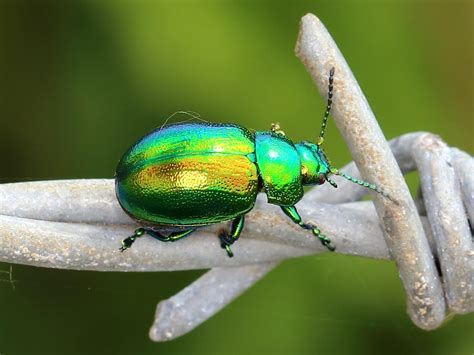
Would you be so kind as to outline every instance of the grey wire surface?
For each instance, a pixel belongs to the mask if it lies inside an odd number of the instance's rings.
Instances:
[[[394,157],[369,105],[341,52],[324,26],[316,16],[309,14],[302,18],[296,49],[296,53],[303,63],[312,77],[322,95],[326,95],[327,75],[331,67],[335,67],[337,75],[334,92],[333,117],[345,141],[364,180],[383,187],[392,198],[388,199],[380,195],[373,195],[375,206],[384,230],[384,236],[391,253],[397,264],[400,276],[404,284],[408,302],[408,310],[413,322],[425,329],[430,329],[441,324],[444,318],[445,306],[441,282],[438,277],[435,262],[429,251],[429,246],[416,207]]]

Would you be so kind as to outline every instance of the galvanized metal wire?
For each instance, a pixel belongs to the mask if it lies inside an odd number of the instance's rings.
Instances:
[[[340,253],[395,260],[405,287],[409,313],[413,321],[423,329],[434,329],[442,323],[448,313],[468,313],[474,311],[474,246],[469,222],[474,218],[474,159],[466,153],[448,146],[438,137],[429,133],[409,133],[387,143],[362,92],[338,48],[323,25],[313,14],[303,16],[296,52],[307,68],[322,94],[326,95],[328,70],[334,66],[338,77],[334,93],[334,118],[356,161],[343,169],[351,175],[363,178],[384,187],[390,194],[390,200],[374,194],[375,206],[370,202],[357,202],[368,192],[358,186],[336,177],[339,188],[338,194],[324,186],[308,192],[297,207],[305,220],[317,221],[320,228],[330,237]],[[230,260],[220,248],[216,232],[221,226],[211,226],[198,231],[197,235],[177,243],[162,243],[146,237],[125,253],[118,252],[120,240],[132,233],[136,225],[121,209],[115,198],[113,180],[93,180],[43,181],[0,185],[0,261],[64,269],[112,271],[150,271],[212,268],[208,272],[176,295],[159,303],[149,337],[156,341],[170,340],[188,332],[212,316],[269,272],[283,259],[327,251],[309,233],[305,234],[282,214],[278,207],[267,204],[263,195],[259,197],[255,208],[248,216],[244,233],[234,247],[235,257]],[[410,195],[401,174],[415,170],[419,171],[421,191],[415,202]]]

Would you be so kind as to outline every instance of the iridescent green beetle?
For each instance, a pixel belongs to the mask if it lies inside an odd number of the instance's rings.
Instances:
[[[337,187],[328,174],[340,175],[351,181],[383,194],[385,194],[379,187],[351,177],[331,167],[321,147],[332,103],[334,68],[330,70],[328,100],[318,143],[303,142],[294,144],[275,123],[270,131],[254,132],[236,124],[190,123],[172,124],[153,131],[134,144],[120,160],[116,173],[116,195],[124,211],[142,225],[133,235],[123,240],[121,251],[130,248],[136,239],[145,233],[161,241],[172,242],[188,236],[199,227],[232,220],[231,232],[220,232],[221,247],[227,250],[228,257],[234,256],[230,247],[239,237],[244,225],[244,216],[253,208],[258,192],[265,192],[269,203],[278,205],[291,220],[303,228],[309,230],[331,251],[335,250],[330,241],[315,225],[303,222],[295,206],[304,194],[303,185],[322,184],[326,181]]]

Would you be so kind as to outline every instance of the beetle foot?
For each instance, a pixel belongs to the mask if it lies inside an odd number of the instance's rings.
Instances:
[[[233,257],[234,255],[230,247],[234,242],[234,239],[225,232],[221,232],[219,235],[219,236],[221,243],[221,248],[225,249],[227,253],[228,257]]]
[[[321,242],[327,249],[331,251],[335,251],[336,248],[331,244],[331,240],[327,237],[321,234],[320,235],[320,231],[318,228],[314,228],[312,231],[314,236],[318,237]]]
[[[331,240],[325,236],[321,235],[320,234],[319,238],[322,244],[329,250],[333,252],[336,248],[331,244]]]
[[[142,228],[138,228],[134,233],[133,235],[128,237],[121,242],[121,247],[118,249],[122,252],[123,252],[131,247],[138,237],[142,236],[145,232],[146,231]]]
[[[122,252],[123,252],[131,247],[135,240],[135,238],[133,237],[128,237],[121,242],[121,247],[118,249]]]

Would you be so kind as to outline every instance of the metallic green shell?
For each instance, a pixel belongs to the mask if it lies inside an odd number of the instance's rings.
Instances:
[[[254,135],[245,128],[230,124],[188,123],[165,126],[156,130],[138,141],[123,157],[118,166],[116,176],[116,195],[123,209],[134,218],[143,223],[163,226],[196,226],[210,224],[228,220],[247,212],[253,207],[258,191],[258,176],[255,161],[255,150]]]
[[[301,165],[297,150],[292,142],[284,136],[280,134],[272,132],[257,132],[255,137],[256,155],[258,169],[267,195],[268,202],[274,204],[282,206],[292,206],[298,202],[302,197],[304,193],[301,177]]]

